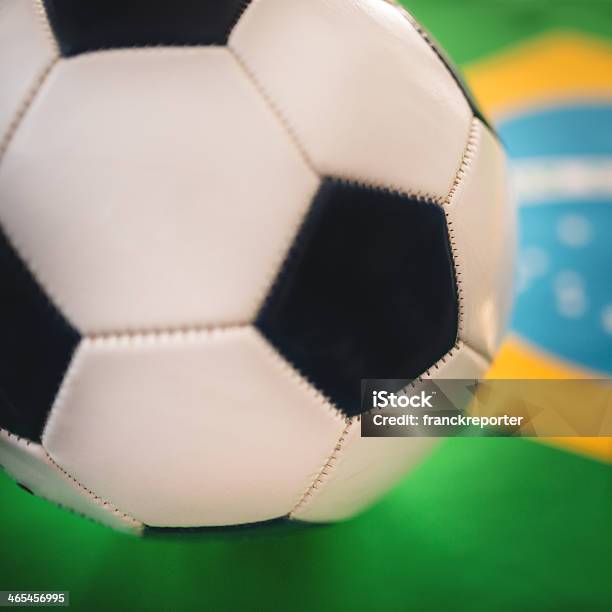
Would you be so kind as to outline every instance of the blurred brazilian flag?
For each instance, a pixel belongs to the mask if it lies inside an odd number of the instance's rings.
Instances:
[[[537,443],[523,439],[449,439],[391,495],[365,514],[346,524],[220,536],[212,534],[139,540],[118,534],[27,495],[0,474],[0,589],[71,590],[71,607],[86,610],[361,610],[393,611],[406,610],[612,610],[612,441],[581,439]],[[428,28],[460,66],[485,112],[491,117],[510,153],[512,181],[519,204],[520,236],[516,303],[511,332],[490,375],[500,377],[594,377],[612,374],[612,2],[601,0],[404,0],[406,7]]]

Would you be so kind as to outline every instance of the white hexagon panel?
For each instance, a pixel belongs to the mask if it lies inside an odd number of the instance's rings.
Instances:
[[[85,334],[123,331],[237,324],[251,320],[320,182],[304,161],[281,124],[231,54],[223,48],[162,48],[85,54],[60,62],[50,73],[20,125],[0,166],[0,220],[50,295],[74,325]]]

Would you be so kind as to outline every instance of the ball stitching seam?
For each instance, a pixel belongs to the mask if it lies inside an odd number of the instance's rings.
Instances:
[[[108,502],[97,496],[78,481],[55,462],[46,449],[41,445],[37,445],[42,449],[51,465],[76,485],[86,493],[88,497],[94,500],[96,504],[105,508],[110,512],[115,514],[135,527],[142,527],[142,523],[117,509]],[[36,493],[36,496],[49,502],[59,507],[64,508],[77,515],[81,516],[99,524],[105,524],[101,521],[97,520],[62,503]],[[0,434],[4,434],[9,440],[13,438],[19,442],[24,444],[28,447],[35,443],[29,440],[0,427]]]
[[[480,137],[479,123],[477,119],[473,116],[468,132],[468,136],[458,169],[454,177],[448,193],[441,205],[445,215],[446,220],[456,286],[457,291],[458,313],[458,319],[457,340],[463,334],[465,322],[465,299],[462,278],[462,274],[459,251],[454,228],[450,213],[449,208],[453,200],[464,180],[475,156]]]
[[[306,507],[310,501],[314,498],[328,478],[330,474],[337,462],[340,454],[344,449],[344,443],[350,430],[357,421],[353,418],[348,421],[340,435],[331,453],[326,460],[314,479],[311,484],[299,499],[290,512],[288,516],[292,518]]]
[[[73,476],[60,466],[45,449],[45,451],[50,462],[66,477],[89,497],[99,506],[103,507],[113,514],[137,527],[142,527],[143,525],[140,521],[123,512],[107,501],[97,495],[81,483]]]

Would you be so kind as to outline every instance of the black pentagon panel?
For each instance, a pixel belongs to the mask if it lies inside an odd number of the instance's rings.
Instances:
[[[80,339],[79,333],[66,321],[40,288],[8,241],[4,233],[0,229],[0,276],[1,288],[0,311],[0,427],[32,441],[40,440],[47,416],[75,349]]]
[[[256,320],[256,326],[287,360],[350,417],[360,413],[361,378],[393,378],[414,379],[428,369],[455,345],[458,326],[458,300],[453,262],[444,212],[440,206],[396,193],[327,178],[323,181],[283,266]]]
[[[176,0],[172,1],[150,0],[44,0],[44,5],[63,56],[71,56],[90,51],[103,49],[165,45],[224,45],[234,25],[250,2],[245,0]]]
[[[250,539],[261,537],[280,536],[316,528],[317,524],[311,524],[292,519],[287,516],[257,522],[223,526],[195,527],[165,527],[145,526],[144,536],[165,539],[171,539],[180,538],[186,535],[198,534],[204,539],[212,540]]]

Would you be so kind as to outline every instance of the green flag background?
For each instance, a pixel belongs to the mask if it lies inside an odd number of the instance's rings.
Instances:
[[[610,578],[610,500],[612,481],[608,465],[519,439],[451,439],[389,496],[369,511],[348,523],[312,528],[281,528],[224,535],[212,533],[141,540],[113,532],[28,495],[4,477],[0,480],[1,511],[0,518],[0,589],[70,589],[72,607],[81,610],[178,610],[199,608],[209,610],[375,610],[380,611],[419,610],[607,610],[612,597]]]
[[[608,610],[612,608],[612,471],[607,462],[523,439],[487,439],[447,440],[393,492],[374,507],[348,523],[310,528],[285,526],[263,528],[257,531],[214,532],[140,539],[116,533],[25,493],[5,475],[0,473],[0,590],[70,590],[72,607],[81,610],[181,610],[185,609],[236,610],[543,610]],[[548,30],[571,30],[601,37],[612,34],[612,4],[605,2],[454,0],[406,0],[406,4],[461,65],[474,62]]]

